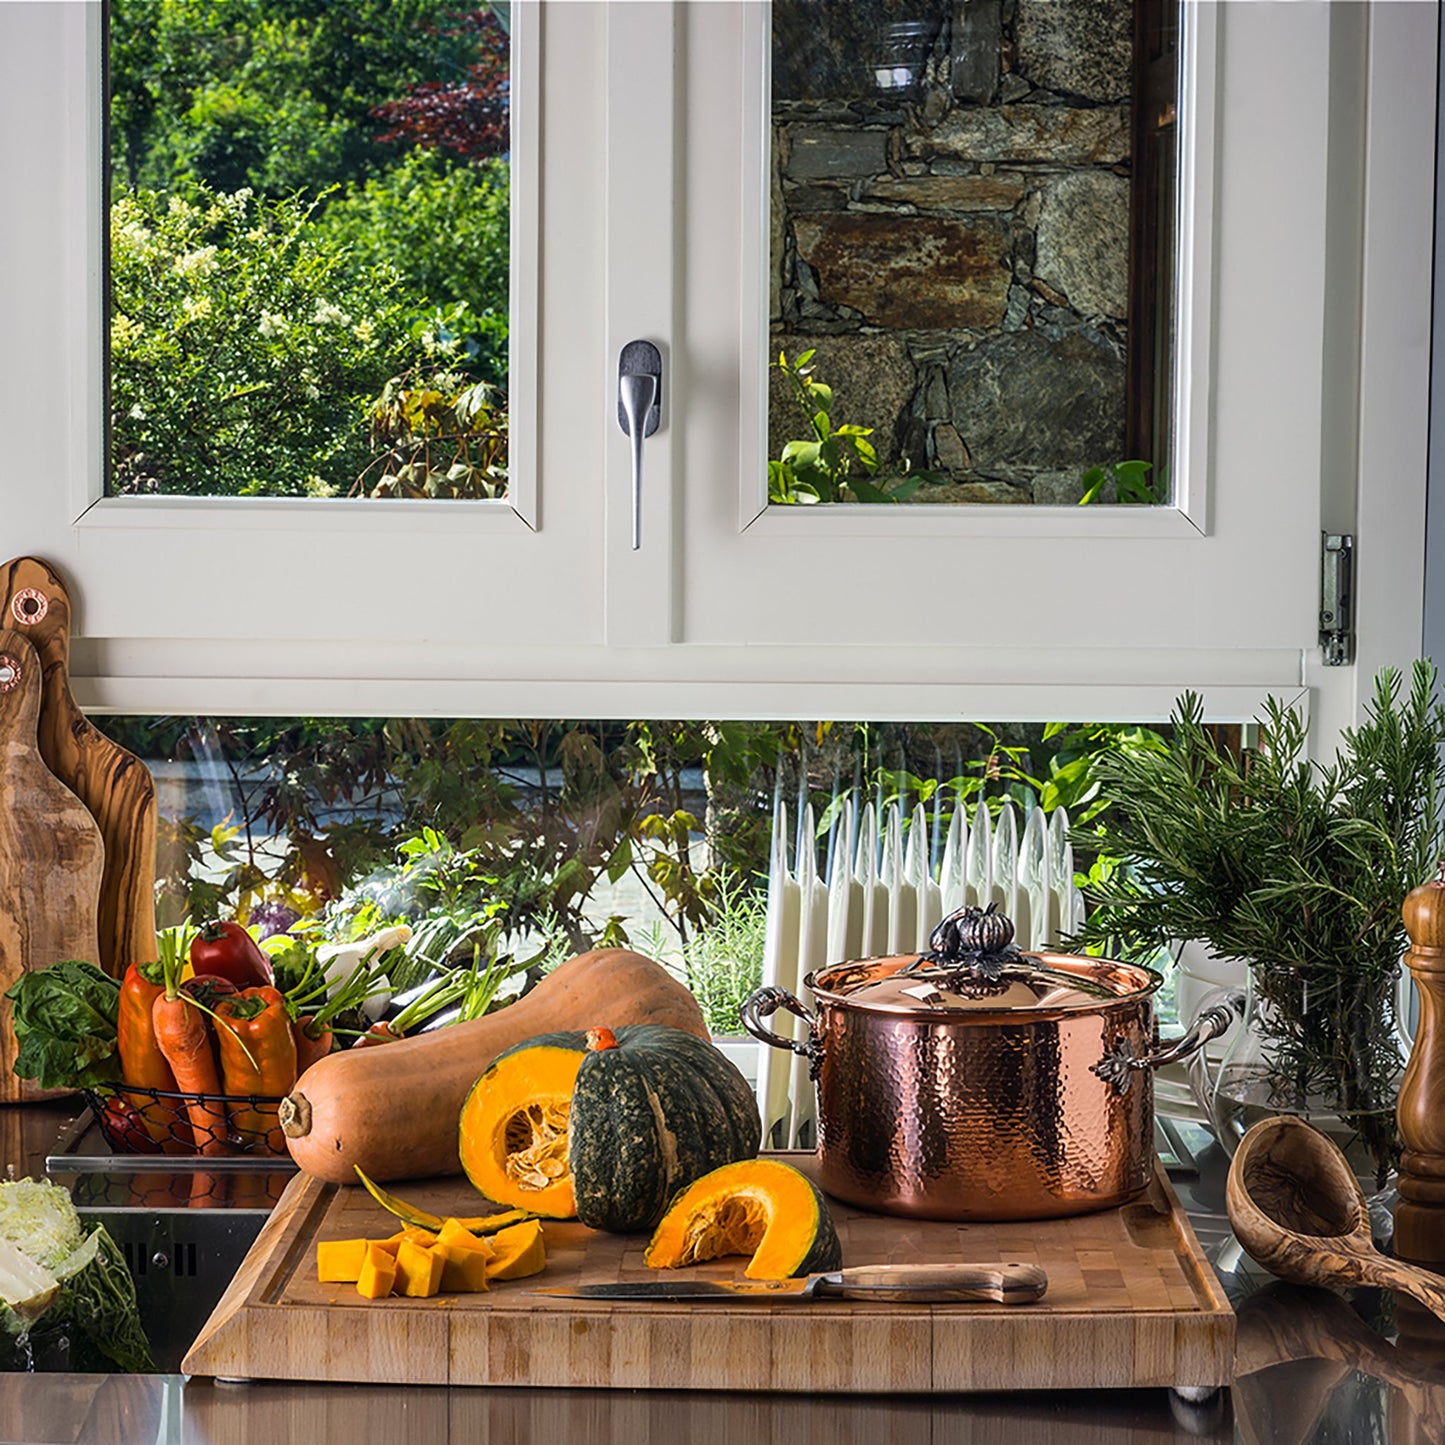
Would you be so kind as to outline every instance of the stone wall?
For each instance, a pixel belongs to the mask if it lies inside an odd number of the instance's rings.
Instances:
[[[909,10],[895,0],[779,0],[774,7],[771,356],[816,348],[816,375],[834,389],[834,421],[871,425],[884,463],[929,468],[949,480],[921,488],[913,500],[1061,504],[1077,501],[1085,468],[1124,459],[1132,18],[1131,0],[922,0]],[[808,430],[790,392],[774,370],[770,412],[770,457]],[[901,85],[880,90],[878,71]]]

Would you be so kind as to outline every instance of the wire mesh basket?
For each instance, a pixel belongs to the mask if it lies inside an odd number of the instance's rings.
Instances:
[[[129,1086],[122,1091],[107,1095],[84,1091],[103,1137],[116,1153],[188,1156],[286,1156],[285,1140],[277,1118],[280,1097],[193,1094]]]

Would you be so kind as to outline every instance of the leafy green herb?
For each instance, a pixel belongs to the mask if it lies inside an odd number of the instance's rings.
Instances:
[[[1082,481],[1085,489],[1078,505],[1088,505],[1098,502],[1105,486],[1112,479],[1115,483],[1115,499],[1118,504],[1149,505],[1161,505],[1168,500],[1168,481],[1162,474],[1156,481],[1149,478],[1153,464],[1142,460],[1125,460],[1109,467],[1095,466],[1085,472]]]
[[[923,482],[940,480],[935,474],[921,472],[879,483],[864,479],[875,477],[881,465],[871,438],[874,429],[853,424],[833,425],[832,414],[834,403],[832,389],[815,378],[811,363],[816,352],[807,349],[792,362],[782,352],[774,366],[787,380],[812,432],[811,439],[790,441],[783,447],[780,459],[768,462],[768,490],[770,503],[806,505],[850,500],[872,504],[905,501]]]
[[[1398,671],[1381,671],[1363,725],[1345,732],[1338,758],[1326,766],[1305,759],[1306,722],[1279,699],[1267,700],[1256,746],[1237,756],[1204,724],[1200,699],[1187,694],[1176,707],[1172,739],[1161,749],[1115,750],[1095,765],[1102,791],[1116,804],[1099,834],[1087,840],[1125,863],[1093,898],[1097,904],[1077,943],[1106,947],[1125,939],[1142,955],[1174,939],[1201,939],[1222,956],[1250,961],[1256,994],[1272,1015],[1267,1063],[1282,1093],[1331,1098],[1371,1151],[1384,1179],[1397,1151],[1394,1109],[1398,1062],[1393,1001],[1400,960],[1407,943],[1400,912],[1405,894],[1430,875],[1445,839],[1445,707],[1434,699],[1435,667],[1421,660],[1415,664],[1407,693]]]
[[[316,959],[315,946],[309,942],[287,935],[276,935],[264,942],[262,946],[267,955],[273,971],[275,987],[288,997],[309,998],[312,990],[319,985],[319,997],[325,997],[325,980]]]
[[[92,963],[72,960],[59,962],[23,975],[6,994],[13,1006],[13,1025],[19,1048],[13,1071],[45,1088],[103,1088],[122,1079],[117,1037],[119,985]]]

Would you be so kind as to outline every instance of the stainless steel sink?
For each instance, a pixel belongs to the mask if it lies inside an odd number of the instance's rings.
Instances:
[[[109,1153],[87,1112],[63,1134],[46,1160],[47,1173],[68,1187],[85,1223],[102,1223],[123,1252],[135,1281],[140,1313],[160,1371],[173,1373],[236,1271],[295,1170],[289,1159],[263,1162],[239,1158],[185,1160]],[[36,1369],[66,1368],[37,1352]]]
[[[225,1290],[266,1219],[265,1212],[194,1210],[160,1211],[132,1210],[79,1210],[86,1224],[103,1223],[124,1253],[135,1281],[140,1315],[160,1372],[178,1373],[181,1360]]]

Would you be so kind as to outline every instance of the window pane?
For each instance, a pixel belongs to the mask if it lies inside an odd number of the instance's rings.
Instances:
[[[506,5],[463,8],[444,0],[111,0],[109,8],[110,240],[110,492],[129,495],[497,498],[507,487],[509,44]]]
[[[981,0],[901,6],[894,0],[778,0],[772,7],[772,130],[770,500],[1051,504],[1168,501],[1177,5],[1165,0]]]
[[[308,919],[335,939],[397,921],[450,920],[443,955],[470,966],[473,950],[520,964],[622,943],[665,961],[695,988],[715,1033],[738,1032],[737,1006],[761,979],[770,881],[877,892],[833,945],[842,957],[919,949],[946,909],[994,900],[1014,917],[1026,947],[1056,941],[1083,920],[1074,875],[1091,865],[1067,846],[1065,815],[1086,824],[1097,803],[1090,761],[1107,747],[1147,747],[1153,733],[1130,727],[873,723],[355,719],[110,718],[106,730],[146,759],[159,786],[161,922],[223,915],[277,930]]]

